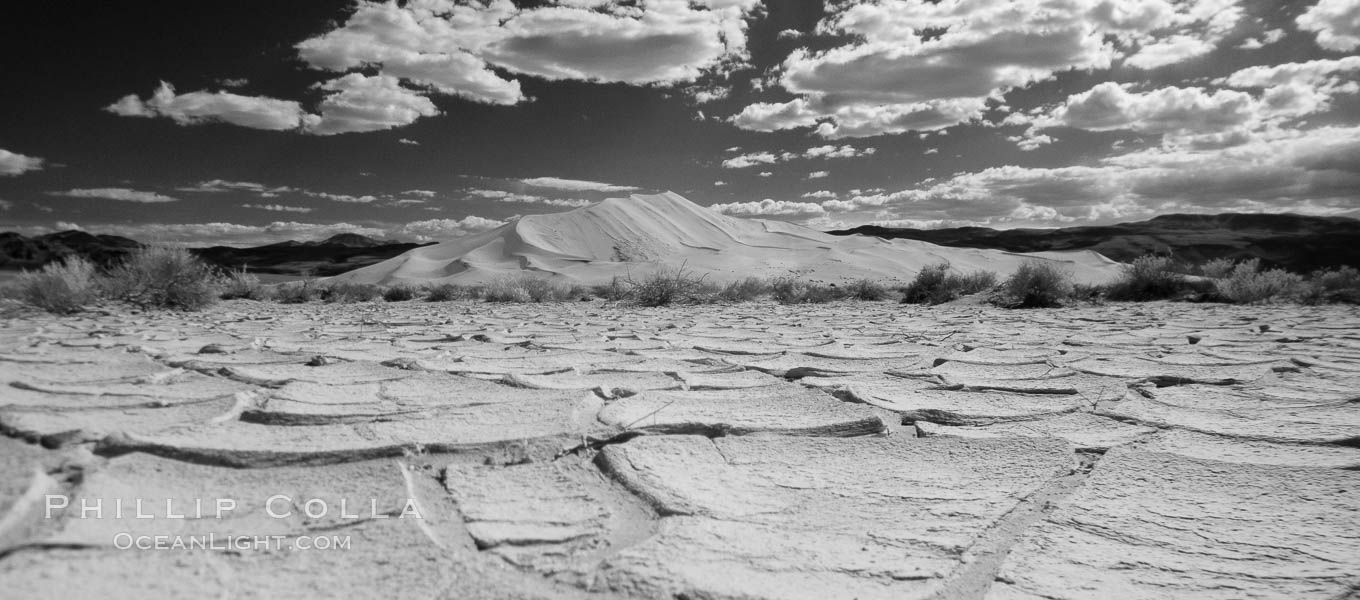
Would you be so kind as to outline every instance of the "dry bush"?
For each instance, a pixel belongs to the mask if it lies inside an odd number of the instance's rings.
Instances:
[[[1061,306],[1064,300],[1071,298],[1073,290],[1072,274],[1056,262],[1032,259],[1023,263],[1002,285],[999,293],[993,300],[994,304],[1008,308],[1036,308]]]
[[[273,293],[274,300],[283,304],[297,304],[310,302],[319,299],[323,294],[323,290],[310,279],[305,279],[301,281],[282,284],[275,287]]]
[[[996,285],[997,276],[994,272],[982,271],[963,274],[954,273],[947,262],[924,267],[908,285],[902,289],[903,294],[902,303],[927,304],[938,304],[951,301],[961,297],[990,289]]]
[[[1350,266],[1345,266],[1329,270],[1323,269],[1314,271],[1309,277],[1302,300],[1309,304],[1337,303],[1360,304],[1360,271]]]
[[[719,300],[727,302],[744,302],[753,301],[771,293],[772,289],[771,284],[758,277],[747,277],[742,280],[728,283],[716,294]]]
[[[527,303],[532,301],[531,297],[528,292],[517,278],[507,276],[492,280],[480,289],[479,297],[488,302],[507,303]]]
[[[452,284],[441,284],[427,287],[425,300],[429,302],[438,302],[470,299],[475,297],[475,293],[473,289],[467,286]]]
[[[249,273],[243,267],[239,269],[229,269],[222,278],[220,295],[220,299],[245,299],[263,301],[272,299],[273,294],[271,289],[261,284],[258,277]]]
[[[76,312],[98,299],[101,291],[95,265],[87,259],[77,256],[71,256],[59,263],[49,263],[37,272],[24,271],[17,280],[15,293],[20,301],[52,313],[64,314]]]
[[[1214,279],[1223,279],[1228,277],[1232,272],[1236,264],[1235,260],[1228,258],[1217,258],[1206,262],[1199,266],[1199,272],[1202,276]]]
[[[327,303],[336,303],[340,304],[364,302],[372,301],[382,295],[382,289],[375,285],[350,282],[335,282],[320,288],[319,297]]]
[[[628,299],[628,287],[625,280],[617,276],[613,276],[608,284],[601,284],[590,287],[590,294],[596,297],[609,301],[618,301]]]
[[[520,283],[532,302],[538,303],[547,302],[559,302],[573,299],[573,287],[566,284],[544,278],[529,276],[522,278]]]
[[[416,292],[415,288],[407,285],[396,285],[382,290],[381,294],[384,301],[389,302],[409,301],[415,298]]]
[[[781,304],[824,303],[846,298],[846,293],[835,286],[817,283],[801,281],[786,277],[774,280],[771,284],[771,296]]]
[[[887,298],[889,293],[886,287],[876,282],[866,279],[859,279],[848,284],[843,288],[843,292],[847,298],[863,301],[878,301]]]
[[[1152,255],[1146,255],[1135,259],[1132,263],[1120,266],[1120,277],[1107,289],[1107,297],[1112,300],[1125,301],[1146,301],[1172,298],[1185,294],[1188,290],[1185,277],[1180,271],[1179,265],[1169,257]]]
[[[699,303],[709,301],[720,291],[714,285],[705,283],[705,276],[696,276],[692,273],[686,272],[683,265],[673,270],[667,268],[659,269],[640,281],[626,280],[629,286],[627,298],[642,306],[662,306],[679,303]]]
[[[185,248],[165,246],[148,246],[132,251],[122,262],[110,269],[104,289],[110,298],[129,302],[145,308],[200,310],[216,302],[219,297],[219,280],[212,267]]]
[[[1236,264],[1226,278],[1215,281],[1218,293],[1230,302],[1242,304],[1253,303],[1262,303],[1290,299],[1304,294],[1304,281],[1302,276],[1280,269],[1260,270],[1260,259],[1254,258]]]

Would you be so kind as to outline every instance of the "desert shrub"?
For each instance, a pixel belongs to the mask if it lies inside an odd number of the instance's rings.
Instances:
[[[1228,277],[1232,272],[1236,264],[1235,260],[1228,258],[1217,258],[1206,262],[1199,266],[1199,273],[1205,277],[1213,279],[1223,279]]]
[[[969,295],[979,293],[991,289],[997,285],[998,277],[996,273],[991,271],[976,271],[955,276],[957,280],[956,286],[960,295]]]
[[[14,292],[18,299],[30,305],[50,312],[63,314],[76,312],[98,299],[100,290],[96,269],[92,262],[80,256],[69,256],[62,262],[49,263],[37,272],[24,271],[20,276]]]
[[[1286,299],[1300,295],[1304,292],[1303,280],[1302,276],[1279,269],[1260,270],[1260,259],[1254,258],[1236,264],[1228,276],[1215,282],[1218,293],[1230,302],[1237,303],[1260,303]]]
[[[1120,277],[1108,287],[1107,296],[1110,300],[1133,301],[1142,301],[1174,298],[1186,292],[1185,277],[1179,272],[1178,265],[1168,256],[1146,255],[1135,259],[1132,263],[1120,266]]]
[[[382,295],[382,289],[375,285],[350,282],[334,282],[319,288],[318,297],[327,303],[336,303],[340,304],[372,301]]]
[[[903,294],[902,303],[925,304],[936,304],[952,300],[951,293],[946,286],[950,273],[950,265],[945,263],[924,266],[906,287],[902,289]]]
[[[427,288],[427,292],[425,300],[429,302],[437,302],[469,299],[474,297],[474,292],[470,287],[452,284],[439,284]]]
[[[997,278],[995,272],[983,271],[961,274],[952,272],[948,262],[925,266],[910,283],[902,289],[903,295],[902,302],[918,304],[938,304],[951,301],[960,297],[984,291],[995,286]]]
[[[692,303],[705,301],[715,293],[715,287],[705,283],[704,276],[697,276],[687,272],[683,266],[673,270],[667,268],[655,271],[640,281],[629,281],[628,297],[641,306],[663,306],[676,303]]]
[[[1031,259],[1025,262],[1002,284],[1000,292],[994,299],[995,304],[1009,308],[1033,308],[1061,306],[1062,302],[1071,297],[1073,289],[1071,274],[1059,264],[1051,261]]]
[[[381,296],[385,301],[390,302],[408,301],[414,299],[416,295],[416,289],[407,285],[396,285],[382,290]]]
[[[782,304],[825,303],[845,298],[847,293],[833,285],[802,281],[786,277],[774,280],[771,284],[771,294],[774,299]]]
[[[1339,303],[1360,304],[1360,271],[1350,266],[1344,266],[1339,268],[1329,270],[1323,269],[1314,271],[1309,277],[1302,300],[1308,304]]]
[[[590,290],[591,295],[609,301],[618,301],[627,299],[628,295],[628,287],[625,280],[619,277],[613,276],[608,284],[599,284],[591,287]]]
[[[1072,284],[1071,300],[1096,304],[1103,304],[1107,298],[1108,288],[1105,286],[1093,284]]]
[[[573,284],[567,287],[565,300],[582,301],[589,301],[593,296],[591,287],[579,284]]]
[[[239,269],[229,269],[221,279],[220,299],[246,299],[264,301],[272,298],[272,290],[261,284],[258,277],[250,273],[248,273],[244,267]]]
[[[522,278],[519,282],[531,301],[537,303],[563,301],[572,299],[572,291],[570,286],[544,278],[529,276]]]
[[[868,279],[859,279],[848,284],[841,290],[847,298],[864,301],[877,301],[882,300],[888,296],[888,289],[884,286]]]
[[[718,300],[729,302],[742,302],[753,301],[771,293],[771,285],[763,279],[756,277],[747,277],[741,280],[728,283],[717,294]]]
[[[510,303],[527,303],[533,300],[519,279],[507,276],[492,280],[483,287],[480,294],[481,298],[487,302]]]
[[[319,299],[322,295],[322,290],[312,279],[305,279],[301,281],[276,285],[273,291],[274,300],[283,304],[294,304],[305,303]]]
[[[219,295],[219,281],[212,267],[185,248],[165,246],[147,246],[133,251],[124,260],[109,271],[105,289],[110,298],[126,301],[145,308],[199,310],[217,302]]]

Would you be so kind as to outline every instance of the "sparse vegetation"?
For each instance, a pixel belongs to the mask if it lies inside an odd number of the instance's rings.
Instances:
[[[219,279],[211,266],[194,255],[187,248],[166,246],[147,246],[133,251],[123,261],[112,268],[105,279],[104,290],[110,299],[125,301],[146,308],[189,310],[201,310],[219,299]]]
[[[1334,269],[1314,271],[1310,276],[1302,296],[1301,300],[1308,304],[1337,303],[1360,304],[1360,270],[1347,266]]]
[[[609,301],[619,301],[628,298],[628,289],[625,281],[617,276],[613,276],[609,283],[592,286],[589,291],[592,296]]]
[[[1189,291],[1185,277],[1182,273],[1183,268],[1168,256],[1146,255],[1135,259],[1132,263],[1120,266],[1120,277],[1107,288],[1105,295],[1108,299],[1119,301],[1143,301],[1175,298]]]
[[[396,285],[382,290],[381,295],[385,301],[390,302],[408,301],[414,299],[416,295],[416,289],[407,285]]]
[[[454,284],[440,284],[427,288],[427,293],[424,299],[429,302],[437,302],[461,300],[469,299],[475,297],[472,289],[468,287]]]
[[[1304,281],[1302,276],[1279,269],[1261,270],[1259,259],[1255,258],[1236,263],[1225,278],[1215,280],[1218,293],[1229,301],[1235,303],[1262,303],[1289,299],[1302,295]]]
[[[282,284],[275,287],[273,296],[276,301],[282,304],[297,304],[310,302],[321,297],[322,291],[313,280],[306,279],[301,281]]]
[[[691,273],[687,273],[683,265],[676,269],[661,269],[652,273],[638,283],[629,280],[628,298],[640,305],[652,307],[669,305],[676,303],[691,303],[702,302],[717,293],[713,286],[704,284],[704,276],[695,276]]]
[[[769,283],[759,277],[748,277],[742,280],[726,284],[718,293],[718,300],[726,302],[747,302],[756,300],[771,293],[772,289]]]
[[[852,282],[846,285],[843,290],[845,297],[852,299],[863,301],[878,301],[887,298],[889,293],[886,287],[876,282],[866,279],[861,279]]]
[[[47,264],[40,271],[22,273],[16,287],[17,299],[33,306],[53,313],[66,314],[80,311],[99,298],[100,284],[94,264],[84,257],[72,256],[63,261]]]
[[[492,281],[481,288],[472,288],[470,297],[479,297],[488,302],[533,303],[566,301],[573,299],[573,295],[578,290],[561,282],[556,282],[546,278],[526,275],[519,277],[505,276]]]
[[[320,299],[327,303],[345,304],[349,303],[368,302],[377,298],[384,292],[379,286],[350,282],[334,282],[324,286],[320,286],[318,295]]]
[[[247,299],[261,301],[270,300],[273,296],[271,288],[262,285],[259,278],[242,267],[238,269],[230,269],[222,278],[220,299]]]
[[[1062,306],[1063,301],[1071,298],[1073,291],[1072,275],[1058,263],[1052,261],[1031,259],[1025,262],[1003,283],[999,292],[993,299],[994,304],[1008,308],[1037,308]]]
[[[830,302],[846,297],[845,293],[835,286],[798,280],[791,278],[778,278],[771,283],[772,297],[781,304],[823,303]]]
[[[961,297],[990,289],[996,285],[997,277],[995,273],[988,271],[980,271],[963,274],[954,273],[947,262],[924,267],[911,282],[903,290],[902,303],[927,304],[933,305],[951,301]]]

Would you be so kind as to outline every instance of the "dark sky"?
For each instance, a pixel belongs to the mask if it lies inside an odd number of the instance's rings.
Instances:
[[[1169,212],[1293,212],[1358,216],[1360,205],[1360,0],[1137,0],[895,1],[834,3],[742,0],[560,0],[556,2],[249,2],[28,3],[6,8],[0,45],[7,86],[0,98],[0,229],[37,233],[76,227],[146,240],[243,243],[320,238],[343,230],[404,239],[441,239],[490,227],[516,215],[566,210],[609,196],[670,190],[729,214],[785,219],[824,229],[872,222],[917,226],[1055,226],[1135,220]]]

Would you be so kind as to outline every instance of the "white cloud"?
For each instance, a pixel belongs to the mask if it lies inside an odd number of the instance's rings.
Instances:
[[[551,79],[669,85],[694,80],[707,73],[719,73],[746,58],[746,17],[760,8],[758,2],[747,0],[732,2],[686,2],[682,0],[653,0],[628,7],[614,3],[561,0],[554,5],[520,9],[507,0],[459,4],[443,0],[417,0],[404,4],[361,1],[342,26],[296,45],[301,58],[315,67],[339,72],[366,67],[474,101],[495,104],[513,104],[527,100],[518,82],[497,74],[491,67]],[[693,92],[702,102],[718,98],[717,91],[700,87]]]
[[[774,174],[773,173],[768,171],[764,171],[759,173],[758,174],[759,177],[766,178],[770,177]]]
[[[440,114],[432,101],[416,92],[401,86],[396,77],[380,75],[366,77],[356,72],[318,85],[321,89],[332,92],[319,105],[320,117],[309,120],[306,127],[308,132],[321,135],[377,131],[408,125],[418,119]]]
[[[223,193],[231,191],[244,191],[258,194],[263,197],[267,195],[276,195],[280,193],[295,191],[291,188],[285,186],[273,187],[254,182],[230,181],[218,179],[214,179],[200,182],[191,186],[177,187],[175,191],[206,193]]]
[[[713,185],[716,187],[724,186],[728,184],[724,181],[718,180],[720,181],[714,181]]]
[[[1341,84],[1337,74],[1360,70],[1360,56],[1349,56],[1339,59],[1324,59],[1298,63],[1287,63],[1269,66],[1254,66],[1241,69],[1213,83],[1240,88],[1269,87],[1294,84],[1314,86],[1337,86]]]
[[[344,203],[359,204],[367,204],[377,201],[376,197],[372,195],[355,196],[344,194],[337,194],[322,192],[317,192],[304,190],[302,193],[308,196]]]
[[[868,212],[871,220],[909,219],[922,220],[939,219],[978,225],[1015,224],[1062,224],[1079,220],[1120,221],[1173,212],[1298,212],[1307,214],[1360,215],[1353,193],[1360,185],[1360,127],[1325,127],[1307,131],[1272,130],[1235,145],[1214,148],[1156,147],[1107,158],[1094,165],[1054,168],[994,167],[892,193],[867,194],[821,203],[826,210],[842,213]]]
[[[1169,0],[1016,0],[1007,2],[882,0],[871,2],[833,4],[829,16],[818,25],[818,34],[853,39],[847,44],[824,51],[795,50],[781,65],[778,84],[798,97],[790,101],[751,103],[730,120],[739,127],[760,132],[811,127],[824,138],[858,137],[940,129],[981,118],[989,99],[1000,99],[1007,91],[1050,79],[1059,72],[1108,68],[1115,60],[1125,56],[1129,65],[1152,68],[1199,56],[1215,47],[1234,28],[1242,13],[1235,0],[1198,0],[1192,3]]]
[[[802,194],[801,197],[806,198],[811,198],[834,199],[837,197],[837,193],[826,190],[817,190],[819,191],[810,192]]]
[[[1067,97],[1065,103],[1035,122],[1042,127],[1060,125],[1095,131],[1125,130],[1152,133],[1213,133],[1246,125],[1256,118],[1257,104],[1250,94],[1232,90],[1219,90],[1211,93],[1199,88],[1167,87],[1144,93],[1130,92],[1128,86],[1104,81],[1087,91]]]
[[[759,201],[715,204],[708,208],[720,213],[737,216],[810,216],[824,214],[825,210],[819,205],[815,203],[794,202],[779,200],[766,199]]]
[[[222,122],[249,128],[268,130],[294,130],[302,127],[308,116],[298,102],[264,97],[243,96],[227,92],[196,91],[177,95],[169,83],[161,82],[160,86],[146,101],[134,95],[128,95],[103,109],[118,115],[130,117],[167,117],[182,125],[187,125],[211,122]]]
[[[536,177],[518,180],[522,183],[530,186],[573,191],[613,192],[632,191],[637,190],[637,187],[620,185],[584,180],[569,179],[554,177]]]
[[[1267,45],[1273,44],[1284,38],[1285,34],[1284,30],[1280,29],[1273,29],[1264,32],[1260,38],[1248,38],[1241,43],[1238,48],[1249,50],[1259,49]]]
[[[312,212],[313,208],[291,206],[275,204],[243,204],[242,207],[280,212],[286,212],[307,213]]]
[[[408,190],[401,192],[401,194],[418,196],[426,198],[431,198],[437,196],[437,192],[429,190],[417,190]]]
[[[0,149],[0,176],[16,176],[30,171],[41,170],[44,160],[43,158],[32,157],[12,152],[4,149]]]
[[[779,156],[769,152],[756,152],[737,156],[725,160],[721,163],[724,168],[735,169],[745,168],[760,164],[773,164],[780,161]]]
[[[138,203],[162,203],[179,201],[179,199],[153,192],[135,190],[124,188],[78,188],[64,191],[48,192],[46,195],[83,198],[96,198]]]
[[[399,138],[398,142],[405,145],[419,145],[421,144],[417,141],[405,138]]]
[[[7,211],[13,208],[14,204],[8,200],[0,199],[0,211]]]
[[[470,215],[460,220],[450,219],[435,219],[412,222],[406,224],[397,229],[398,233],[415,236],[417,240],[424,241],[435,239],[445,239],[493,229],[505,225],[506,222]]]
[[[857,149],[852,146],[847,144],[839,147],[832,145],[826,145],[809,148],[802,154],[806,158],[851,158],[872,155],[876,153],[876,148],[872,147],[867,147],[861,150]]]
[[[1360,0],[1320,0],[1317,4],[1307,10],[1295,20],[1301,30],[1316,32],[1318,45],[1324,49],[1342,52],[1350,51],[1360,47]]]
[[[819,179],[828,177],[830,173],[824,170],[809,172],[806,179]]]

